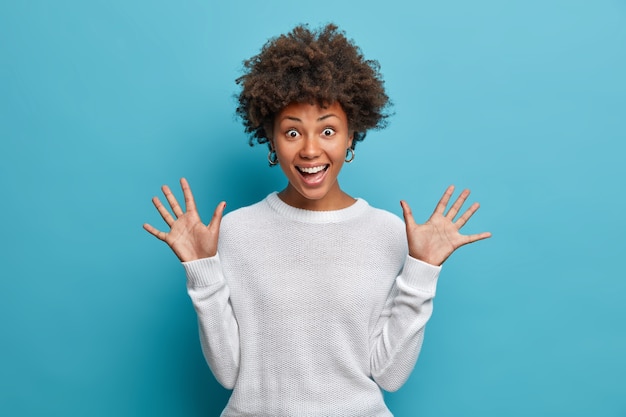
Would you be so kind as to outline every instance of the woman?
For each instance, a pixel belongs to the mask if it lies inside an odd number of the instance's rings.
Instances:
[[[357,46],[332,24],[315,32],[304,25],[269,41],[256,56],[245,62],[246,73],[236,81],[242,86],[237,110],[253,142],[269,145],[268,163],[281,167],[287,179],[286,188],[253,205],[233,211],[222,218],[226,203],[219,203],[209,224],[205,226],[199,217],[189,183],[181,179],[186,209],[182,208],[166,185],[162,189],[174,215],[155,197],[152,201],[170,229],[167,233],[146,224],[144,229],[168,244],[186,268],[189,294],[197,311],[202,348],[206,359],[218,382],[234,391],[222,416],[391,416],[380,390],[396,390],[406,381],[414,366],[422,344],[424,327],[432,312],[432,302],[441,265],[459,246],[489,237],[489,233],[464,236],[458,231],[479,207],[475,203],[455,220],[470,191],[464,190],[447,211],[454,188],[449,186],[427,223],[417,225],[406,202],[401,202],[405,222],[388,212],[370,207],[365,200],[354,198],[340,188],[337,177],[344,163],[354,160],[356,143],[364,139],[367,130],[384,127],[388,100],[376,61],[365,60]]]

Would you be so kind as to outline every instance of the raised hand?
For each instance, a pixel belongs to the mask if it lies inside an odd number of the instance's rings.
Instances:
[[[437,205],[433,213],[425,224],[417,224],[414,219],[410,207],[405,201],[401,201],[406,227],[409,250],[409,255],[415,258],[433,265],[440,265],[458,248],[466,244],[491,237],[491,233],[487,232],[469,235],[462,235],[459,231],[479,208],[479,203],[472,204],[459,218],[454,220],[471,191],[464,190],[446,213],[446,209],[454,190],[454,186],[449,186]]]
[[[217,248],[220,225],[226,203],[222,202],[216,207],[210,223],[204,226],[197,211],[193,195],[186,179],[182,178],[180,182],[183,191],[185,202],[185,212],[181,207],[167,185],[161,188],[174,215],[172,215],[156,196],[151,200],[163,219],[170,228],[169,232],[164,232],[159,230],[147,223],[143,225],[144,229],[159,239],[167,243],[181,261],[185,262],[213,256],[217,253]]]

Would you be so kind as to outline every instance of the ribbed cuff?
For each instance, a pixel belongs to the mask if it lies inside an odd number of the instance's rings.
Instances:
[[[410,286],[423,291],[435,293],[438,277],[441,270],[441,266],[435,266],[419,260],[413,257],[407,256],[401,276],[405,283]]]
[[[201,287],[208,286],[222,281],[223,275],[218,253],[215,256],[182,263],[182,264],[185,269],[187,277],[187,285],[190,287]]]

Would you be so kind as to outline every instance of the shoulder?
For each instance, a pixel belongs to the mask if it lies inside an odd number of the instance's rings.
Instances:
[[[407,242],[405,225],[402,219],[396,215],[386,210],[373,207],[369,205],[356,220],[358,224],[352,224],[352,239],[353,245],[357,246],[366,253],[373,253],[372,257],[378,259],[382,256],[401,264],[404,260],[407,249]]]
[[[404,221],[396,215],[386,210],[374,207],[368,205],[358,220],[361,233],[371,236],[377,236],[378,239],[388,239],[392,241],[406,242],[406,230]]]
[[[364,213],[366,220],[376,227],[386,227],[404,229],[404,221],[399,217],[395,214],[383,209],[377,208],[369,205]]]
[[[255,224],[262,218],[267,215],[267,204],[264,199],[254,204],[236,209],[224,215],[221,224],[222,228],[228,228],[236,226],[243,227],[249,224]]]

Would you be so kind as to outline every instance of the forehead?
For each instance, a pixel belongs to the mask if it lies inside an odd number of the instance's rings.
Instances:
[[[339,102],[335,102],[328,106],[323,107],[318,104],[302,103],[292,103],[283,108],[277,115],[276,120],[278,122],[285,120],[314,121],[321,121],[332,117],[336,117],[342,121],[347,121],[347,117],[345,112]]]

